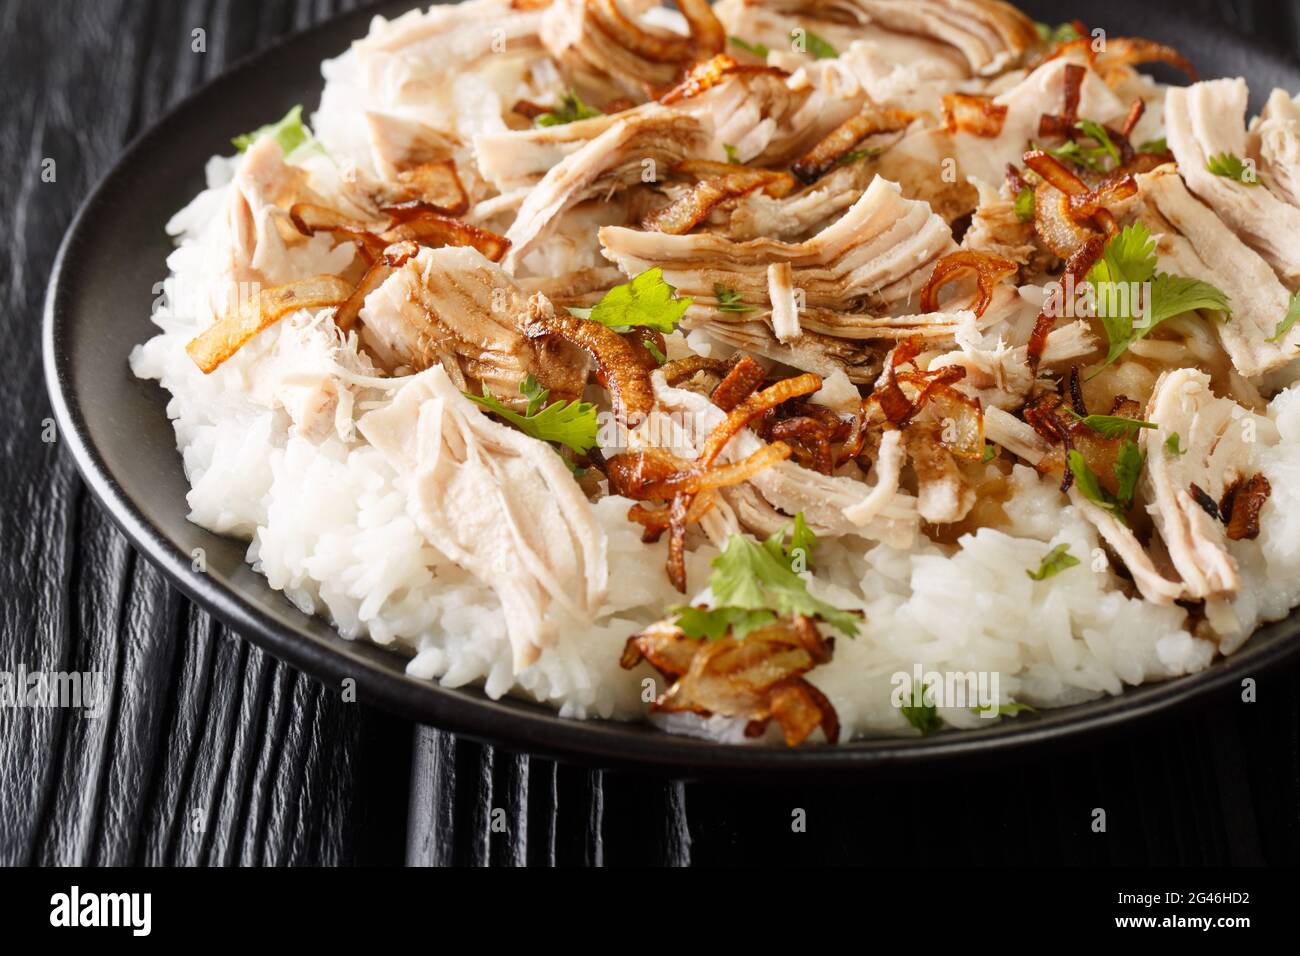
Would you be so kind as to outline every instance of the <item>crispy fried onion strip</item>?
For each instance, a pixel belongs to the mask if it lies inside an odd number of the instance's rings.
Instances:
[[[1226,527],[1226,536],[1232,540],[1254,540],[1259,534],[1259,513],[1271,493],[1271,486],[1267,478],[1260,472],[1247,479],[1239,479],[1226,489],[1218,506],[1219,515]]]
[[[1164,44],[1138,37],[1116,37],[1107,39],[1105,50],[1098,56],[1098,66],[1104,72],[1113,66],[1122,65],[1135,65],[1156,62],[1162,62],[1174,67],[1183,73],[1194,83],[1198,81],[1198,72],[1193,64],[1174,48]]]
[[[1080,411],[1076,403],[1068,402],[1060,395],[1048,394],[1035,399],[1023,411],[1024,420],[1045,440],[1054,446],[1053,451],[1038,462],[1036,468],[1043,474],[1062,473],[1061,492],[1067,492],[1073,481],[1073,472],[1065,465],[1069,450],[1077,451],[1109,492],[1117,492],[1115,467],[1123,441],[1122,437],[1108,438],[1080,420],[1077,416],[1086,415],[1086,409]],[[1114,400],[1109,414],[1126,418],[1140,418],[1143,409],[1139,403],[1119,394]]]
[[[1066,65],[1063,78],[1064,88],[1064,105],[1062,114],[1041,114],[1039,125],[1039,136],[1073,138],[1078,115],[1082,84],[1087,74],[1087,69],[1079,64],[1073,63]]]
[[[839,718],[825,695],[801,676],[833,657],[834,642],[821,636],[813,620],[798,615],[780,619],[737,640],[729,635],[716,640],[689,637],[671,623],[661,622],[628,639],[620,663],[626,669],[646,660],[672,683],[651,705],[652,711],[695,713],[702,716],[717,715],[747,719],[746,736],[761,736],[771,721],[776,721],[788,746],[798,746],[820,725],[827,741],[834,744],[839,738]]]
[[[499,261],[511,245],[508,239],[450,217],[426,203],[414,201],[384,207],[380,210],[387,218],[380,222],[367,222],[353,219],[326,207],[303,203],[294,205],[290,211],[290,219],[301,234],[310,236],[322,231],[328,232],[340,241],[354,241],[366,262],[372,265],[387,246],[409,240],[431,247],[450,246],[472,246],[492,261]]]
[[[1137,182],[1130,173],[1118,171],[1105,179],[1096,188],[1091,187],[1057,159],[1041,151],[1034,150],[1024,154],[1024,163],[1043,179],[1035,191],[1035,226],[1040,238],[1058,257],[1069,260],[1091,236],[1098,235],[1098,228],[1107,236],[1113,236],[1119,229],[1117,219],[1106,207],[1137,195]]]
[[[1094,263],[1103,255],[1105,241],[1102,236],[1092,231],[1082,238],[1080,244],[1067,259],[1062,279],[1062,290],[1072,285],[1076,290],[1081,287]],[[1030,369],[1036,372],[1046,349],[1049,337],[1057,317],[1052,307],[1052,300],[1050,296],[1036,319],[1027,344],[1026,363]]]
[[[403,188],[401,192],[407,200],[425,204],[429,208],[447,216],[459,216],[465,213],[469,207],[469,197],[460,180],[453,159],[419,164],[397,171],[396,178]]]
[[[840,125],[792,165],[792,172],[805,183],[810,184],[826,174],[860,142],[871,135],[905,129],[918,115],[909,111],[868,107]]]
[[[946,127],[949,132],[964,132],[986,138],[994,138],[1000,135],[1008,112],[1006,105],[996,103],[992,97],[972,94],[951,93],[943,95],[942,106]]]
[[[884,421],[896,428],[905,428],[913,421],[926,420],[939,424],[939,443],[958,456],[977,461],[984,455],[984,424],[981,402],[951,387],[965,377],[966,369],[958,365],[945,366],[931,371],[921,371],[915,363],[924,346],[922,338],[915,336],[901,342],[895,349],[887,367],[871,396],[865,402],[864,413],[868,421]],[[913,366],[911,371],[900,370],[907,365]]]
[[[678,590],[685,593],[684,539],[687,527],[701,518],[714,506],[717,488],[746,481],[756,473],[790,456],[793,450],[783,442],[774,443],[732,466],[716,467],[716,460],[732,437],[758,417],[789,400],[816,392],[821,386],[821,377],[807,372],[745,396],[707,436],[694,463],[667,459],[661,450],[646,449],[615,456],[609,460],[611,490],[638,501],[629,511],[628,518],[644,527],[643,539],[653,542],[667,529],[670,533],[667,576]],[[672,497],[667,507],[649,508],[641,501],[666,500]],[[669,464],[678,470],[670,473]]]
[[[199,369],[206,374],[211,373],[256,335],[289,313],[302,309],[314,309],[339,305],[347,299],[351,291],[350,283],[331,275],[318,275],[309,278],[261,290],[244,300],[236,311],[224,316],[187,344],[186,350]]]
[[[408,240],[403,242],[393,244],[385,248],[381,256],[370,266],[348,298],[337,310],[334,317],[335,326],[341,331],[347,333],[355,327],[359,313],[363,307],[367,296],[378,288],[392,275],[394,271],[419,252],[419,245],[413,241]]]
[[[982,316],[991,303],[995,287],[1000,280],[1017,272],[1018,266],[1013,262],[998,256],[971,250],[962,250],[942,257],[936,264],[921,294],[921,307],[924,312],[938,311],[938,292],[944,285],[969,272],[975,273],[979,294],[974,309],[976,316]]]
[[[747,74],[751,75],[766,74],[782,78],[788,75],[785,71],[772,67],[761,65],[740,65],[730,56],[724,53],[719,53],[712,58],[696,64],[688,70],[681,82],[676,86],[666,92],[658,101],[665,106],[695,97],[719,84],[728,76]]]
[[[650,32],[628,17],[620,8],[616,0],[588,0],[588,8],[596,10],[598,27],[619,45],[644,60],[662,63],[688,63],[721,53],[726,44],[726,33],[707,0],[680,0],[678,7],[688,24],[689,36],[683,37],[663,31]]]
[[[646,216],[641,223],[642,229],[673,235],[683,235],[705,219],[713,209],[722,203],[761,189],[773,196],[786,196],[796,184],[789,173],[755,167],[700,161],[686,161],[673,168],[675,173],[703,176],[687,192],[666,206]]]
[[[598,322],[577,317],[566,311],[557,313],[546,298],[539,293],[531,297],[524,334],[528,339],[538,339],[553,336],[586,350],[596,361],[598,378],[610,392],[616,418],[630,428],[636,427],[654,407],[654,394],[647,370],[636,348],[612,329]]]

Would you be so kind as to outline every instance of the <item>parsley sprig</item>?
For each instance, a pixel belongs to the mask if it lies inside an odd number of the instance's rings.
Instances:
[[[285,116],[275,123],[265,125],[249,133],[242,134],[232,138],[231,143],[242,153],[246,152],[255,142],[264,136],[271,136],[275,138],[286,158],[300,148],[309,144],[323,150],[316,141],[302,120],[302,105],[295,105]]]
[[[654,267],[641,273],[628,282],[610,289],[595,306],[589,309],[569,307],[569,311],[574,315],[595,321],[621,332],[634,327],[644,327],[667,334],[672,332],[694,300],[689,297],[676,297],[676,288],[665,282],[661,267]]]
[[[465,392],[466,397],[487,409],[530,437],[567,448],[581,456],[597,445],[598,425],[596,405],[576,400],[549,402],[549,390],[542,388],[530,373],[519,386],[519,393],[528,400],[523,415],[505,405],[484,387],[482,396]]]
[[[559,106],[554,110],[540,114],[534,120],[536,126],[547,127],[563,125],[603,115],[601,111],[590,106],[583,101],[575,90],[570,89],[562,97]]]
[[[1071,449],[1068,454],[1068,464],[1080,492],[1084,497],[1106,510],[1123,523],[1127,524],[1127,514],[1133,504],[1138,479],[1145,464],[1145,457],[1135,441],[1125,440],[1122,444],[1114,467],[1117,489],[1113,495],[1103,484],[1079,451]]]
[[[1245,162],[1234,154],[1228,153],[1224,153],[1210,156],[1206,165],[1207,170],[1217,176],[1235,181],[1244,185],[1253,187],[1260,185],[1253,166]]]
[[[821,619],[850,637],[856,636],[859,618],[853,613],[841,610],[811,595],[805,580],[794,568],[809,561],[817,540],[799,514],[789,529],[780,530],[760,543],[740,534],[731,535],[723,551],[713,562],[709,585],[714,604],[714,608],[677,607],[670,610],[676,615],[676,623],[688,636],[718,639],[729,633],[738,640],[782,616],[797,614]]]
[[[1037,571],[1026,570],[1027,576],[1033,580],[1041,582],[1055,576],[1065,570],[1080,564],[1079,559],[1069,553],[1069,545],[1064,543],[1053,548],[1041,561]]]
[[[1228,298],[1221,290],[1203,281],[1157,271],[1156,243],[1145,223],[1135,222],[1106,242],[1102,258],[1089,270],[1087,280],[1094,288],[1098,316],[1107,335],[1109,345],[1106,358],[1093,374],[1112,363],[1135,342],[1145,337],[1164,320],[1200,309],[1230,313]]]

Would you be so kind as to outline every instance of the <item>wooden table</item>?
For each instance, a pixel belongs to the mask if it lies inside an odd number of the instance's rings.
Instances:
[[[94,721],[58,710],[0,709],[0,863],[162,864],[576,863],[917,862],[994,863],[1300,863],[1300,666],[1259,675],[1259,703],[1243,704],[1229,691],[1193,711],[1135,725],[1116,735],[994,766],[965,767],[931,778],[683,782],[562,765],[468,742],[349,703],[249,645],[181,596],[128,546],[84,488],[58,441],[43,441],[50,412],[40,365],[39,324],[45,281],[60,238],[81,200],[125,144],[185,94],[249,51],[356,4],[348,0],[10,0],[0,6],[0,76],[6,104],[0,117],[0,202],[7,255],[0,267],[0,377],[5,397],[0,423],[0,670],[100,670],[112,676],[108,713]],[[1286,0],[1182,0],[1178,14],[1216,17],[1295,51],[1300,45],[1295,4]],[[207,53],[191,52],[191,30],[206,30]],[[1092,832],[1092,810],[1106,809],[1107,832]],[[792,832],[794,810],[806,810],[807,832]],[[53,158],[54,182],[41,176]]]

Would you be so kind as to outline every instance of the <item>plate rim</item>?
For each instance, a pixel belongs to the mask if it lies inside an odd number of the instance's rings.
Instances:
[[[79,206],[60,243],[49,277],[42,313],[42,360],[49,397],[59,432],[83,481],[130,543],[190,599],[225,623],[236,635],[259,646],[278,659],[324,682],[355,678],[359,701],[472,739],[583,764],[692,774],[856,771],[924,767],[1023,752],[1050,742],[1075,741],[1178,709],[1300,653],[1300,609],[1255,631],[1243,649],[1196,674],[1131,687],[1121,693],[976,730],[948,731],[929,737],[868,737],[836,745],[789,749],[774,746],[726,744],[671,734],[633,722],[563,719],[550,707],[515,698],[491,699],[478,687],[450,688],[394,671],[354,649],[375,646],[338,638],[333,643],[281,623],[234,587],[190,570],[191,557],[174,545],[118,483],[89,435],[66,349],[60,348],[75,320],[67,303],[76,280],[67,265],[76,248],[87,241],[92,217],[110,200],[116,186],[151,144],[204,99],[212,96],[285,49],[407,3],[374,3],[286,35],[241,58],[183,98],[136,136],[116,157]],[[1295,68],[1291,62],[1239,35],[1233,38],[1261,56]],[[1260,633],[1286,629],[1292,635],[1250,648]],[[393,662],[404,669],[403,657],[392,654]]]

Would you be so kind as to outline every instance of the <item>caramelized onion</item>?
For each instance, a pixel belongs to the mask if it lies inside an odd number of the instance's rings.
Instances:
[[[670,105],[699,95],[722,82],[724,78],[730,75],[748,75],[765,74],[781,78],[787,76],[786,72],[777,68],[760,65],[740,65],[730,56],[724,53],[719,53],[708,60],[698,63],[689,70],[679,84],[666,92],[658,101],[664,105]]]
[[[744,195],[761,188],[784,195],[793,187],[793,178],[787,173],[756,168],[719,164],[723,172],[700,180],[683,195],[666,206],[646,216],[641,223],[642,229],[673,235],[683,235],[706,218],[715,207],[724,202]]]
[[[289,313],[302,309],[312,309],[339,305],[348,298],[351,289],[348,283],[332,275],[319,275],[261,290],[242,302],[237,310],[222,317],[186,345],[186,351],[202,372],[211,373],[256,335]]]
[[[1227,527],[1226,536],[1232,540],[1254,540],[1259,534],[1259,513],[1271,494],[1271,486],[1267,478],[1260,472],[1248,479],[1235,482],[1225,491],[1219,506],[1220,516]]]
[[[629,428],[636,427],[654,407],[654,396],[648,373],[632,345],[612,329],[592,320],[579,318],[566,311],[558,314],[540,292],[530,299],[525,336],[530,339],[554,336],[585,350],[595,359],[600,374],[610,392],[616,418]]]
[[[1122,64],[1133,65],[1157,62],[1162,62],[1172,66],[1184,73],[1193,83],[1198,81],[1198,73],[1194,65],[1175,49],[1170,46],[1146,39],[1134,37],[1115,37],[1107,40],[1105,52],[1100,56],[1099,65],[1103,68]]]
[[[936,264],[929,279],[921,292],[920,304],[923,312],[934,312],[938,310],[938,291],[949,282],[969,272],[974,272],[977,280],[979,296],[974,309],[976,316],[982,316],[991,303],[995,287],[1000,280],[1017,272],[1018,265],[1001,257],[971,250],[962,250],[942,257]]]
[[[766,379],[767,371],[749,355],[743,355],[732,366],[723,379],[712,392],[711,399],[719,408],[729,412],[758,389]]]
[[[812,183],[829,171],[863,139],[876,134],[905,129],[918,115],[909,111],[869,107],[840,125],[791,166],[793,173],[806,183]]]
[[[820,725],[827,740],[835,743],[839,734],[838,718],[828,699],[801,676],[833,656],[833,642],[822,637],[813,620],[796,616],[776,620],[739,640],[729,635],[716,640],[688,637],[678,628],[665,621],[629,638],[620,662],[627,669],[645,659],[672,683],[652,704],[652,710],[728,716],[747,720],[746,734],[760,735],[770,721],[776,720],[789,747],[802,743]]]
[[[1078,109],[1083,81],[1087,73],[1087,69],[1079,64],[1071,63],[1065,67],[1063,79],[1064,83],[1064,101],[1063,110],[1060,115],[1044,114],[1040,117],[1039,130],[1039,137],[1054,137],[1072,138],[1075,132],[1075,126],[1078,120]]]
[[[379,236],[388,244],[412,240],[428,246],[446,246],[473,247],[491,261],[498,262],[510,248],[510,241],[504,237],[461,221],[426,209],[399,222]]]
[[[943,96],[942,105],[946,126],[949,132],[966,132],[983,138],[994,138],[1000,135],[1008,112],[1008,106],[994,102],[992,97],[971,94],[951,93]]]
[[[445,161],[422,163],[397,171],[396,180],[405,187],[404,192],[409,199],[426,204],[431,209],[448,216],[458,216],[464,214],[469,206],[469,198],[459,178],[454,161]]]

